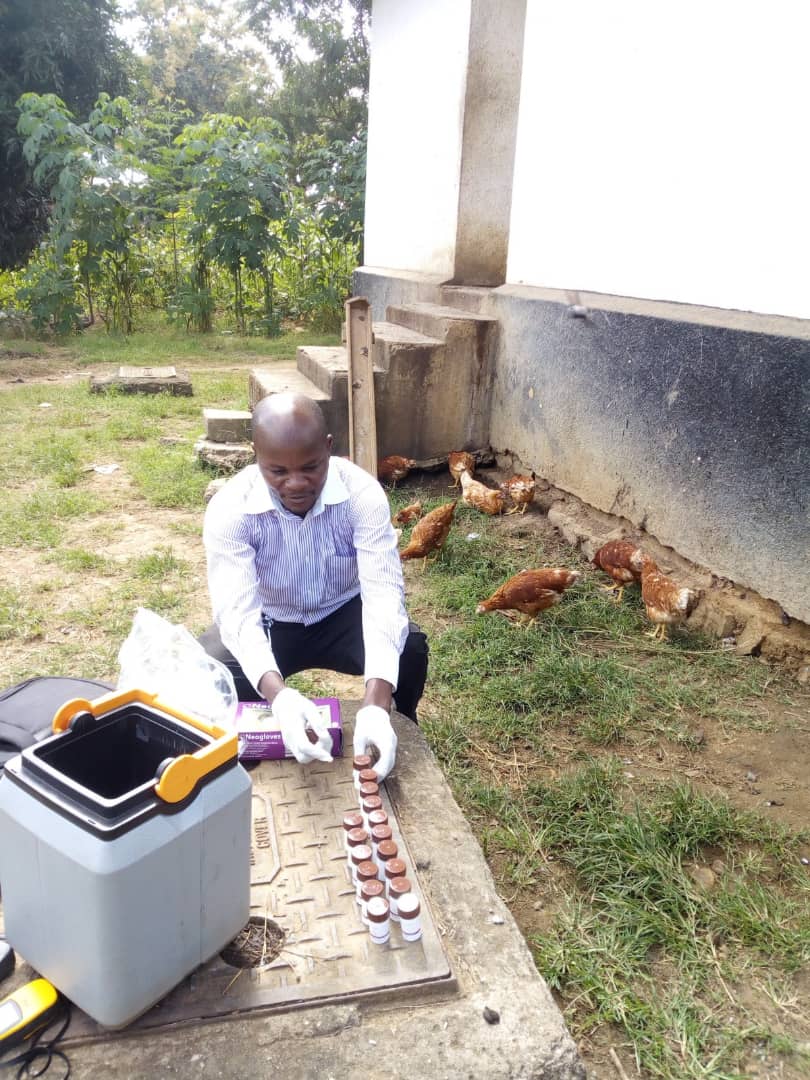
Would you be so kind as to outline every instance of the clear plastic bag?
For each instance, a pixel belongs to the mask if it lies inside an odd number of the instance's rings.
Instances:
[[[142,689],[156,694],[167,703],[209,722],[227,727],[233,726],[237,704],[237,694],[231,673],[221,662],[209,656],[195,638],[182,626],[171,623],[151,610],[138,608],[129,634],[121,646],[118,656],[119,668],[118,689]]]

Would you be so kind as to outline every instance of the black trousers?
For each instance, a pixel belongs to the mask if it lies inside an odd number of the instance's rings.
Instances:
[[[362,632],[362,603],[359,595],[322,620],[309,626],[298,623],[274,621],[269,627],[269,638],[282,678],[304,670],[320,668],[353,675],[363,675],[365,654]],[[409,632],[400,662],[397,688],[393,696],[398,711],[416,721],[418,704],[423,692],[427,674],[429,650],[426,637],[415,623],[409,623]],[[214,624],[198,638],[208,654],[226,665],[233,675],[239,701],[257,700],[258,695],[236,659],[222,643],[218,629]]]

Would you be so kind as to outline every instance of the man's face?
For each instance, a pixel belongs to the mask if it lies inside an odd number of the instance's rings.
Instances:
[[[302,517],[313,507],[326,481],[331,449],[331,435],[325,438],[309,439],[285,445],[266,439],[257,440],[255,446],[257,465],[266,484],[275,491],[283,505],[291,512]]]

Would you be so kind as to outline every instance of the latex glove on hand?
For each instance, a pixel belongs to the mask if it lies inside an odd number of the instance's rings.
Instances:
[[[272,714],[279,724],[284,745],[299,763],[306,764],[316,760],[330,763],[333,759],[331,752],[332,739],[327,727],[316,705],[298,691],[290,687],[284,687],[275,697],[272,704]],[[317,737],[317,742],[312,743],[307,735],[307,729],[311,729]]]
[[[388,712],[379,706],[369,705],[360,708],[356,715],[353,742],[354,755],[368,754],[370,745],[376,746],[379,753],[379,758],[373,767],[381,781],[385,778],[394,766],[397,746],[397,737],[392,726]]]

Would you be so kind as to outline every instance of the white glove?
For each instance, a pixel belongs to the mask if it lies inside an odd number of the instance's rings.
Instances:
[[[379,759],[373,767],[380,780],[384,779],[394,766],[398,738],[392,726],[388,712],[379,706],[368,705],[360,708],[356,715],[353,742],[354,755],[367,754],[369,745],[375,745],[379,752]]]
[[[306,764],[315,760],[329,762],[333,760],[331,753],[332,739],[327,727],[316,705],[298,691],[290,687],[284,687],[275,697],[272,704],[272,714],[279,724],[284,744],[299,763]],[[312,730],[318,738],[316,743],[311,742],[306,733],[308,728]]]

